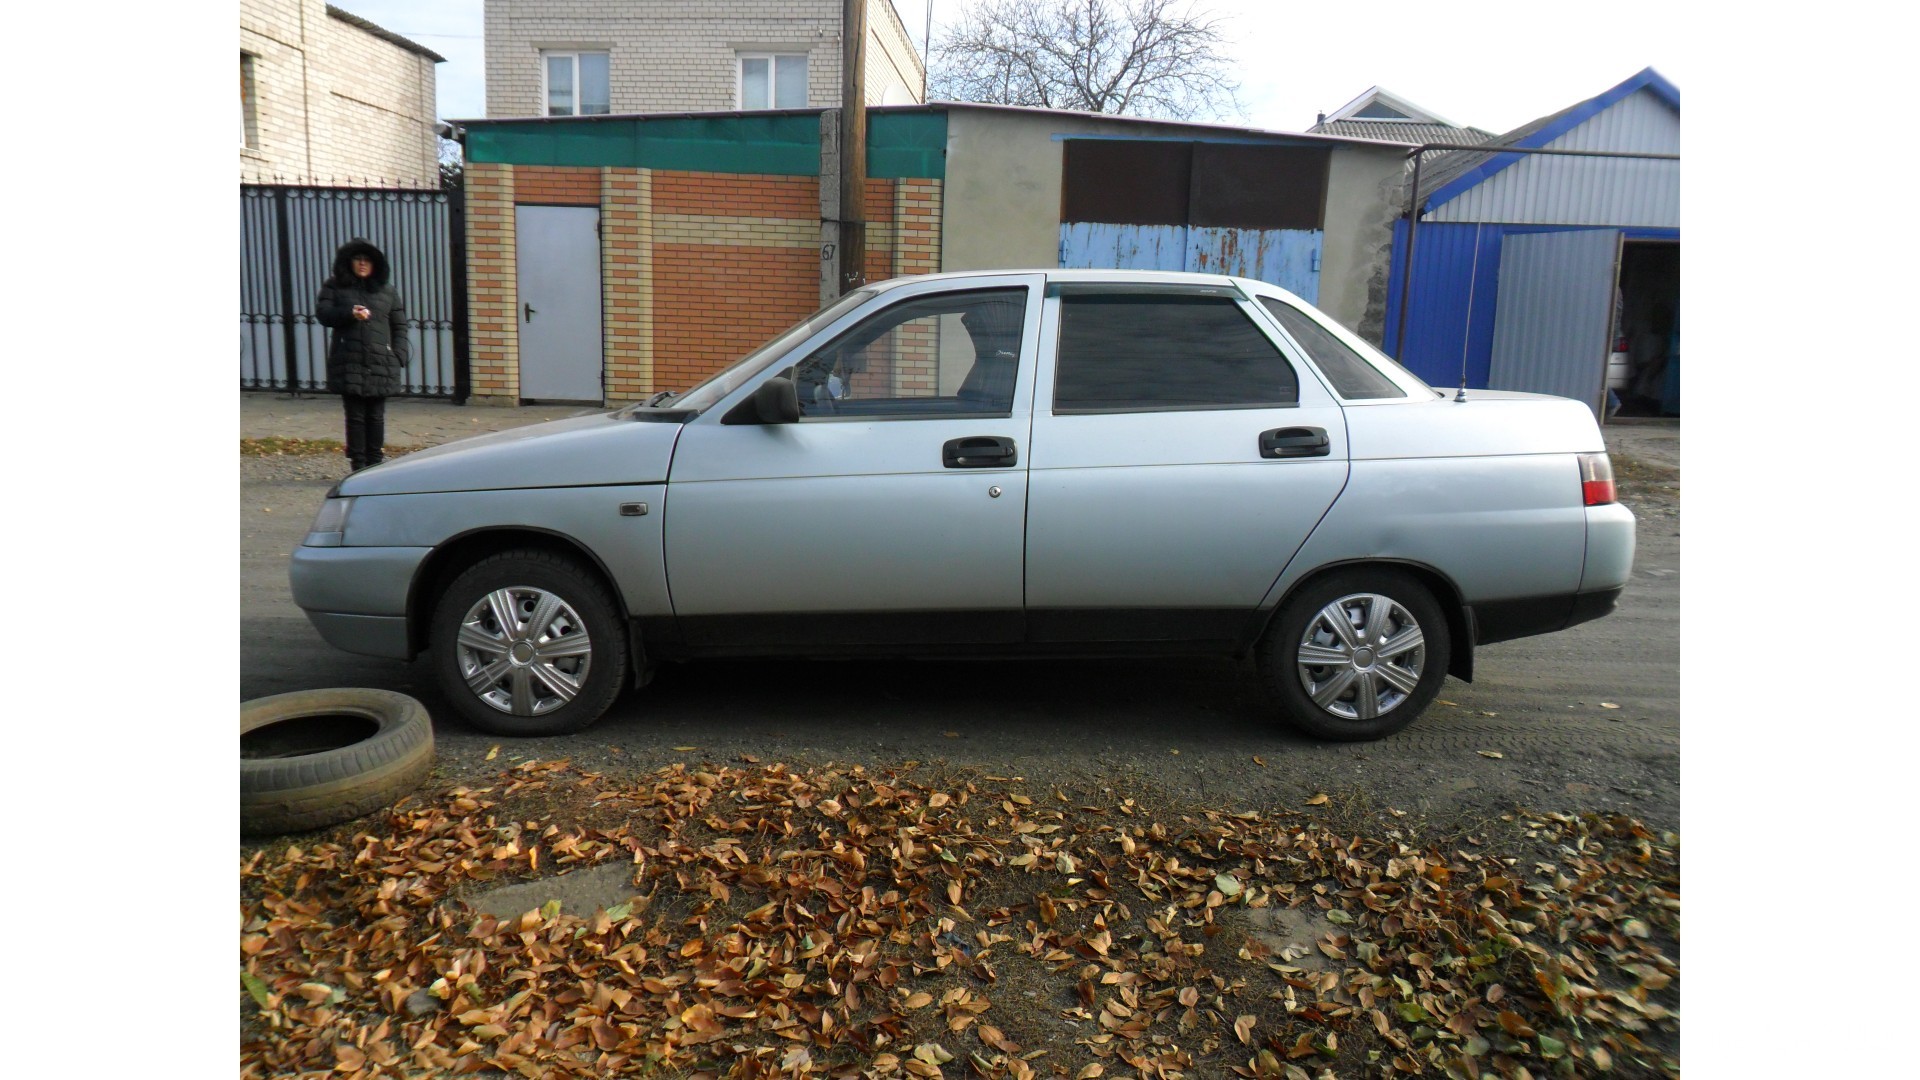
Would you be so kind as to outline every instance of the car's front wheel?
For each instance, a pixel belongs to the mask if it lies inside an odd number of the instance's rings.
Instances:
[[[439,596],[430,629],[433,664],[443,692],[463,717],[483,731],[510,736],[556,735],[581,731],[605,712],[619,693],[627,646],[626,630],[613,597],[595,573],[573,560],[543,551],[515,550],[482,559],[457,576]]]
[[[1284,603],[1269,627],[1260,649],[1260,665],[1267,687],[1294,727],[1320,738],[1348,741],[1379,739],[1405,728],[1429,705],[1444,680],[1450,657],[1450,635],[1444,614],[1428,590],[1409,574],[1396,570],[1367,568],[1333,573],[1300,589]]]

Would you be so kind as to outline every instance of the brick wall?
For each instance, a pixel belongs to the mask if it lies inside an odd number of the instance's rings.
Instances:
[[[654,215],[652,211],[654,174],[650,170],[609,168],[603,171],[602,232],[602,262],[605,382],[609,403],[643,399],[657,389],[654,367]]]
[[[764,176],[629,169],[472,164],[467,175],[470,331],[474,401],[507,404],[518,401],[517,284],[513,230],[515,205],[539,203],[600,206],[603,340],[607,405],[639,400],[658,390],[685,390],[810,314],[819,307],[819,183],[815,177]],[[868,180],[868,271],[871,279],[937,271],[941,184],[937,180]],[[926,364],[904,366],[887,377],[928,381],[931,357]]]
[[[654,179],[655,243],[655,374],[657,389],[686,389],[813,312],[818,306],[818,250],[819,187],[817,178],[658,171]]]
[[[435,134],[435,63],[430,59],[327,14],[325,0],[241,0],[240,51],[253,55],[257,145],[240,148],[242,181],[320,184],[367,182],[415,187],[438,187],[438,140]]]
[[[472,400],[477,404],[516,405],[519,395],[518,365],[517,262],[514,209],[514,170],[512,166],[469,162],[465,172],[467,235],[470,371]]]
[[[516,205],[600,206],[603,198],[603,182],[600,169],[576,167],[550,167],[521,165],[515,168],[514,187],[514,201]]]
[[[485,0],[486,115],[491,118],[543,116],[541,51],[605,51],[609,55],[611,112],[626,113],[735,110],[738,106],[738,52],[802,52],[808,55],[808,107],[838,106],[841,50],[839,0],[757,0],[750,4],[713,5],[702,0],[655,0],[643,7],[615,0]],[[868,0],[868,103],[873,104],[919,101],[921,62],[889,0]]]

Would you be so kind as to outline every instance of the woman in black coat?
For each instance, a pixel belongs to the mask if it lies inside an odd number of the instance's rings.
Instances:
[[[389,263],[384,254],[369,241],[357,237],[338,249],[331,274],[320,291],[317,307],[317,321],[333,330],[327,361],[327,390],[342,394],[345,413],[347,455],[354,471],[383,461],[385,398],[403,390],[409,353],[404,302],[389,282]]]

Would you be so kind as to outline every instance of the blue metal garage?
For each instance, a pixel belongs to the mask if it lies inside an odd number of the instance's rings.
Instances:
[[[1388,302],[1387,351],[1435,386],[1524,390],[1573,397],[1601,411],[1631,415],[1679,415],[1679,160],[1648,157],[1580,156],[1560,152],[1654,155],[1679,154],[1679,92],[1651,67],[1605,92],[1472,149],[1424,153],[1414,198],[1418,222],[1397,221]]]

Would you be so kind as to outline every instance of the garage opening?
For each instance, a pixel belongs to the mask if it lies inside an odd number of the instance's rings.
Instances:
[[[1680,356],[1680,245],[1678,241],[1630,241],[1623,242],[1615,294],[1614,331],[1607,373],[1608,417],[1678,417],[1680,412],[1679,372]]]

